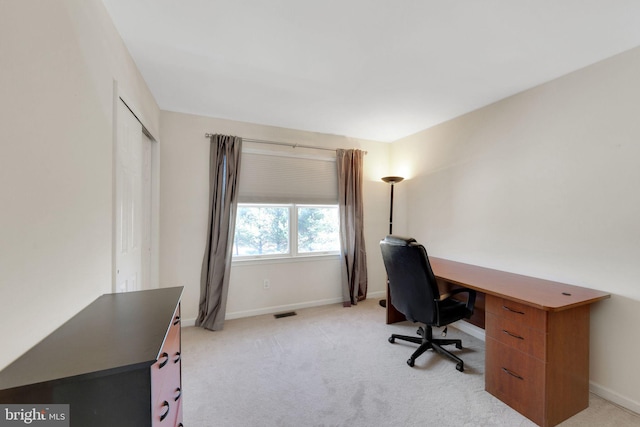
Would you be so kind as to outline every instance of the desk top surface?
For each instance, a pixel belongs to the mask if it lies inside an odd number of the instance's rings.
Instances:
[[[608,293],[596,290],[528,276],[521,275],[433,257],[428,257],[434,273],[438,278],[491,295],[519,302],[547,311],[559,311],[582,305],[590,304],[611,297]]]

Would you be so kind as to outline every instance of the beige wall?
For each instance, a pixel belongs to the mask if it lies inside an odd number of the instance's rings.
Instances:
[[[364,181],[366,242],[369,259],[369,295],[384,294],[384,271],[379,253],[378,243],[386,231],[388,216],[388,198],[387,187],[379,178],[387,174],[389,144],[359,140],[342,137],[163,111],[161,115],[162,148],[161,153],[161,231],[160,276],[162,285],[185,285],[183,300],[184,320],[193,322],[197,315],[201,266],[205,243],[208,196],[208,169],[209,143],[204,133],[231,134],[249,138],[296,143],[333,148],[358,148],[369,151],[365,158],[365,176]],[[227,308],[227,318],[244,316],[341,301],[340,274],[340,260],[336,257],[331,259],[287,263],[268,262],[233,265]],[[263,281],[266,277],[272,284],[269,290],[263,290]]]
[[[99,0],[39,1],[0,1],[0,54],[2,58],[0,88],[0,308],[5,320],[0,323],[0,335],[3,341],[0,368],[5,366],[101,294],[112,290],[112,117],[115,79],[121,93],[153,133],[158,134],[159,110]]]
[[[394,143],[392,147],[393,166],[404,171],[411,179],[398,185],[400,214],[406,221],[406,232],[424,242],[432,255],[607,291],[613,294],[611,298],[592,307],[591,332],[591,389],[640,413],[640,373],[636,362],[640,349],[636,328],[640,321],[640,122],[640,52],[638,48]]]
[[[155,137],[162,136],[161,277],[162,285],[185,285],[185,319],[196,316],[206,211],[207,132],[233,133],[246,137],[308,143],[330,147],[356,147],[368,150],[365,182],[367,242],[371,294],[384,291],[384,272],[377,243],[388,227],[388,187],[378,178],[396,173],[411,178],[396,187],[395,232],[409,234],[425,242],[433,255],[610,291],[614,297],[593,307],[591,354],[592,388],[602,395],[640,413],[640,373],[634,360],[640,351],[634,327],[640,322],[640,225],[640,194],[636,188],[640,180],[640,122],[637,107],[640,103],[640,49],[636,49],[403,140],[392,145],[167,112],[161,113],[99,0],[0,1],[0,51],[2,58],[0,89],[0,307],[5,319],[0,325],[3,342],[0,369],[98,296],[112,289],[112,173],[114,85]],[[328,260],[309,266],[299,263],[282,269],[274,263],[235,268],[228,308],[231,315],[242,315],[339,298],[337,262]],[[272,290],[261,290],[263,275],[271,275]],[[310,280],[300,286],[302,275]]]

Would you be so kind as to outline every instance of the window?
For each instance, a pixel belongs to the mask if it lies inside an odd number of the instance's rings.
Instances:
[[[236,218],[233,253],[234,260],[242,260],[268,258],[279,258],[290,259],[298,257],[340,254],[337,171],[335,156],[300,155],[280,150],[260,150],[244,147],[238,191],[239,202]]]
[[[339,218],[337,205],[333,206],[310,206],[296,205],[297,235],[297,254],[304,254],[331,253],[337,253],[340,251],[339,230]]]
[[[252,256],[268,256],[287,255],[290,251],[289,239],[290,233],[290,208],[286,206],[258,205],[251,205],[239,204],[236,220],[233,257]]]
[[[267,204],[239,204],[236,220],[233,259],[244,259],[290,257],[335,254],[339,253],[340,248],[339,235],[339,218],[337,205]]]

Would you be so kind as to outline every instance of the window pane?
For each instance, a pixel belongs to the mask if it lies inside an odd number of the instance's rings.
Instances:
[[[289,254],[289,208],[281,206],[245,206],[239,205],[237,214],[234,244],[234,256],[246,256]]]
[[[336,252],[340,250],[339,233],[339,223],[338,208],[335,206],[326,206],[322,207],[298,207],[297,211],[298,215],[298,253],[325,252]]]

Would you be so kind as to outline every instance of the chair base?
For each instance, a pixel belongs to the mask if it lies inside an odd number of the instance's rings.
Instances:
[[[432,335],[432,327],[427,325],[426,328],[420,327],[417,332],[421,337],[414,337],[395,334],[392,334],[389,340],[390,343],[394,343],[396,339],[402,340],[418,344],[420,345],[407,361],[408,366],[413,367],[417,358],[429,349],[433,349],[434,351],[451,359],[456,362],[456,369],[462,373],[464,370],[464,362],[459,358],[442,347],[445,345],[455,345],[459,350],[463,347],[460,339],[434,339]]]

